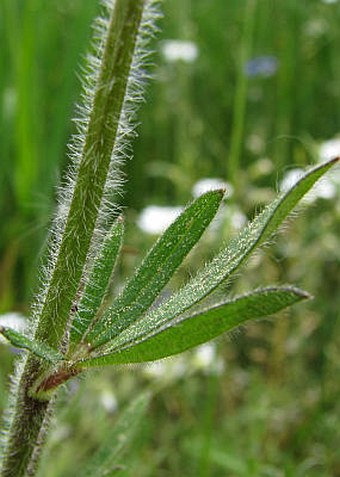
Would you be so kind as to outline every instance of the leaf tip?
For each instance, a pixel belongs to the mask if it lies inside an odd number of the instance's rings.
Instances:
[[[331,159],[330,159],[329,163],[330,161],[330,164],[334,164],[338,162],[340,162],[340,156],[337,156],[335,157]]]
[[[225,197],[228,192],[228,191],[227,187],[219,187],[215,189],[211,189],[211,191],[210,192],[219,196],[220,196],[220,200],[222,201]]]
[[[340,156],[337,156],[330,158],[326,160],[319,165],[320,168],[324,168],[324,167],[328,170],[330,169],[338,163],[340,162]]]
[[[300,294],[301,298],[306,300],[310,300],[314,299],[314,296],[309,293],[305,291],[301,291]]]
[[[313,295],[312,295],[306,291],[296,287],[292,286],[289,287],[289,288],[291,292],[292,292],[300,298],[300,299],[305,300],[310,300],[314,298]]]
[[[10,339],[7,337],[7,333],[8,329],[6,326],[0,325],[0,335],[1,333],[4,337],[5,338],[8,340]]]
[[[4,336],[6,339],[5,333],[6,331],[5,326],[4,328],[1,324],[0,327],[0,334]]]

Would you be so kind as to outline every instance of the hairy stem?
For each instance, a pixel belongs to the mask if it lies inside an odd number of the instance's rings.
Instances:
[[[50,401],[41,401],[29,396],[29,392],[31,387],[41,372],[41,363],[31,354],[27,360],[22,374],[16,390],[16,404],[12,418],[11,426],[7,438],[7,447],[4,454],[1,472],[1,477],[12,477],[31,476],[35,475],[35,470],[37,457],[40,453],[44,440],[42,437],[44,431],[48,426],[48,410],[50,406]],[[34,459],[31,458],[35,455]]]
[[[55,348],[59,348],[64,335],[73,301],[80,283],[97,220],[109,169],[112,153],[116,140],[133,57],[138,33],[146,0],[116,0],[115,6],[108,28],[106,41],[90,114],[83,148],[68,214],[58,254],[45,297],[36,332],[37,339]],[[40,452],[48,425],[52,396],[42,400],[31,394],[32,388],[44,372],[42,361],[29,354],[13,392],[14,402],[6,438],[4,454],[2,458],[1,477],[19,477],[35,475]]]
[[[143,11],[145,0],[118,0],[115,5],[114,13],[111,20],[99,78],[91,112],[76,183],[59,253],[41,315],[36,338],[53,346],[59,345],[64,333],[72,304],[80,282],[98,216],[109,169],[112,153],[116,138],[138,31]]]

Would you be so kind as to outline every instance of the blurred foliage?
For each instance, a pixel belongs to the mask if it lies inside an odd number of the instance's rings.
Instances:
[[[275,321],[253,325],[212,345],[213,360],[200,362],[198,350],[156,366],[94,373],[86,382],[74,382],[60,399],[58,422],[50,438],[50,456],[42,470],[52,477],[72,475],[77,465],[96,449],[116,419],[115,399],[119,408],[144,388],[155,391],[153,402],[128,460],[129,469],[117,471],[121,476],[208,476],[329,477],[340,476],[339,368],[340,252],[340,200],[335,197],[327,200],[320,197],[293,222],[266,255],[253,259],[243,279],[231,287],[233,292],[272,282],[295,283],[315,295],[315,301],[295,308]],[[139,135],[134,144],[134,159],[126,164],[127,193],[122,202],[128,206],[128,242],[120,268],[122,279],[135,266],[152,239],[136,227],[137,214],[147,203],[182,205],[190,199],[192,186],[203,177],[219,177],[233,183],[234,191],[217,226],[209,232],[177,278],[177,284],[194,271],[229,234],[235,233],[234,213],[250,218],[259,207],[273,197],[278,181],[290,167],[303,166],[318,160],[318,146],[340,132],[340,65],[337,54],[340,49],[340,3],[317,0],[241,0],[166,0],[150,70],[154,77],[146,91],[147,100],[138,117]],[[91,21],[98,9],[97,0],[2,0],[0,4],[0,220],[0,312],[19,310],[28,313],[30,296],[37,285],[36,266],[47,232],[60,172],[67,165],[66,144],[73,129],[70,121],[81,86],[76,75],[88,46]],[[193,42],[198,51],[195,61],[167,60],[164,47],[169,38]],[[15,354],[0,342],[0,410],[4,408],[7,376]],[[272,74],[245,74],[244,53],[249,60],[270,57],[277,61],[277,68]],[[239,143],[239,166],[234,178],[229,176],[231,139],[235,136],[236,116],[242,133]],[[253,31],[249,33],[247,9],[253,7]],[[234,97],[239,86],[240,97]]]

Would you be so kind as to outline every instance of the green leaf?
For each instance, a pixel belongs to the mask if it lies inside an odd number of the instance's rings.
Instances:
[[[93,267],[91,271],[85,288],[74,320],[72,326],[70,337],[70,342],[75,343],[79,342],[86,331],[93,321],[95,316],[107,294],[111,278],[122,243],[124,228],[123,218],[119,217],[114,223],[99,253],[99,257],[95,258]]]
[[[137,325],[138,329],[133,325],[109,344],[109,349],[116,349],[126,342],[126,335],[130,336],[132,340],[140,334],[139,330],[143,329],[143,335],[151,334],[154,329],[158,329],[170,322],[177,316],[182,314],[205,299],[234,273],[235,273],[251,254],[259,247],[269,240],[285,219],[320,177],[328,171],[339,159],[337,158],[311,169],[289,190],[284,194],[280,196],[268,206],[255,218],[253,222],[247,225],[244,230],[223,249],[190,281],[170,298],[155,309],[150,311],[139,320]],[[107,350],[106,346],[95,351],[98,356]]]
[[[96,327],[86,339],[94,348],[106,342],[116,336],[125,329],[152,305],[160,292],[170,279],[185,257],[197,242],[215,215],[224,195],[224,190],[215,190],[202,195],[191,204],[184,211],[168,228],[152,248],[132,278],[121,293],[113,303],[111,308],[105,313]]]
[[[79,477],[111,477],[121,468],[119,460],[123,454],[127,452],[140,427],[142,419],[145,413],[150,400],[150,394],[144,393],[136,398],[120,416],[112,430],[107,434],[105,443],[101,445],[99,450],[81,472]]]
[[[221,334],[234,328],[247,321],[269,316],[293,304],[310,297],[306,292],[292,287],[271,287],[240,296],[231,301],[226,301],[202,312],[191,316],[179,317],[166,325],[163,329],[153,330],[149,336],[143,336],[143,328],[140,329],[139,341],[130,341],[125,349],[117,350],[116,353],[97,357],[83,362],[81,366],[91,366],[111,364],[135,363],[155,360],[180,353],[215,338]],[[135,340],[137,335],[138,323],[133,334]]]
[[[36,341],[32,340],[19,332],[13,329],[6,327],[0,326],[0,333],[16,348],[29,350],[37,356],[43,359],[52,363],[55,363],[64,359],[63,355],[58,352],[47,345]]]

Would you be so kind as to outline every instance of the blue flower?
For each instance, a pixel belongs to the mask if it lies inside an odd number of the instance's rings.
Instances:
[[[277,71],[279,64],[278,59],[273,56],[259,56],[254,58],[247,61],[245,65],[245,74],[249,77],[256,77],[260,76],[267,77],[273,76]]]

